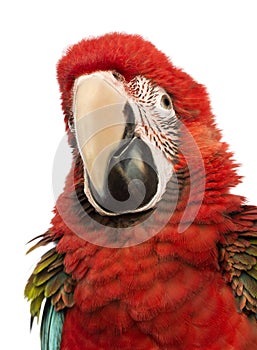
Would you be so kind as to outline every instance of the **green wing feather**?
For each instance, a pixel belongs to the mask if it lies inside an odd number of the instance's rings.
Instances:
[[[39,320],[39,317],[43,302],[46,298],[41,327],[41,346],[42,350],[57,350],[59,349],[61,333],[66,308],[72,307],[74,303],[73,296],[73,292],[75,284],[70,275],[65,272],[63,263],[64,255],[57,252],[55,246],[42,256],[31,275],[25,288],[25,296],[30,302],[31,328],[35,317]],[[43,246],[53,241],[53,240],[48,231],[46,234],[36,237],[41,239],[27,252],[30,252],[36,248]]]
[[[244,312],[248,315],[253,315],[257,318],[257,207],[253,206],[242,206],[242,211],[231,216],[238,229],[238,231],[224,237],[224,241],[221,243],[220,250],[220,264],[225,278],[228,283],[230,283],[236,297],[238,310],[240,312]]]

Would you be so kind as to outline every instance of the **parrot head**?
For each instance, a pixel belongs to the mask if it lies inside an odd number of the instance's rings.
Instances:
[[[197,203],[193,216],[200,215],[199,220],[206,216],[204,203],[215,203],[215,198],[228,192],[229,187],[236,185],[239,181],[226,144],[220,141],[221,135],[214,122],[207,93],[204,86],[195,82],[191,77],[180,69],[175,67],[163,53],[156,49],[154,45],[137,35],[111,33],[100,37],[84,40],[70,47],[58,63],[57,72],[69,141],[73,148],[75,163],[72,169],[76,190],[81,201],[87,202],[85,210],[98,217],[107,218],[106,223],[115,226],[121,225],[119,218],[139,217],[155,208],[167,194],[167,189],[176,194],[176,205],[182,212],[172,219],[181,221],[181,214],[187,205],[192,213],[192,207]],[[172,202],[172,193],[165,201]],[[184,221],[191,221],[187,217],[184,212]],[[197,213],[200,207],[202,212]]]

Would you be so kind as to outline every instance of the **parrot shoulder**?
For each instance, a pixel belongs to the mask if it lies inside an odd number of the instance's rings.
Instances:
[[[64,260],[64,254],[59,254],[56,249],[56,243],[51,236],[50,232],[46,232],[45,234],[38,237],[39,241],[29,249],[28,253],[35,249],[53,242],[55,247],[49,249],[41,258],[32,273],[26,285],[24,295],[30,301],[31,327],[35,318],[39,319],[41,309],[45,300],[45,302],[41,325],[41,341],[43,350],[47,350],[58,349],[57,345],[61,332],[66,308],[72,307],[74,303],[73,294],[75,284],[70,275],[65,272],[63,260]],[[52,332],[48,332],[50,328]]]
[[[219,259],[221,270],[225,279],[231,286],[236,299],[238,311],[246,313],[249,316],[254,315],[257,319],[257,206],[242,205],[240,211],[230,214],[232,221],[236,228],[236,230],[225,235],[219,245],[219,251],[220,255]]]

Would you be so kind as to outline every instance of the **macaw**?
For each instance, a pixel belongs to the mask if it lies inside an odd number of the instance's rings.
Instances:
[[[41,350],[90,350],[109,349],[166,350],[183,349],[228,350],[257,349],[257,207],[246,205],[244,197],[233,194],[229,191],[241,181],[233,155],[221,138],[221,133],[215,124],[208,95],[204,86],[196,82],[186,73],[172,64],[170,60],[151,43],[136,35],[111,33],[98,37],[85,39],[67,49],[56,67],[68,140],[73,152],[73,161],[63,191],[57,199],[51,226],[47,232],[39,236],[29,251],[51,243],[51,249],[41,257],[25,287],[25,296],[30,301],[31,325],[34,318],[41,318]]]

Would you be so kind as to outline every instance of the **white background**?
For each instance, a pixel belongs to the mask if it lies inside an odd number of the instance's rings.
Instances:
[[[169,56],[176,65],[182,68],[200,82],[207,86],[219,127],[223,130],[224,139],[230,144],[236,158],[242,165],[240,173],[245,176],[244,181],[234,192],[245,195],[251,203],[257,204],[256,182],[257,170],[256,166],[257,74],[256,64],[257,60],[256,39],[257,32],[256,9],[256,1],[216,0],[138,1],[75,1],[17,1],[3,1],[0,9],[1,61],[0,67],[1,97],[1,204],[2,208],[0,252],[1,264],[1,348],[35,350],[39,349],[38,328],[30,335],[29,330],[29,314],[28,305],[23,299],[23,290],[25,281],[38,257],[38,252],[25,258],[25,244],[30,238],[42,233],[47,229],[52,215],[51,211],[55,200],[52,193],[52,166],[55,152],[64,134],[64,127],[57,83],[55,77],[55,65],[65,48],[85,37],[97,35],[112,31],[123,31],[129,33],[139,33],[151,41]]]

